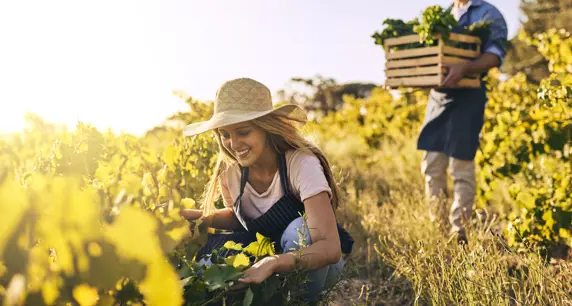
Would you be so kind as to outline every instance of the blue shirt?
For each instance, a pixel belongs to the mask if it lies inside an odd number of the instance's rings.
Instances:
[[[508,33],[506,21],[498,9],[494,6],[486,1],[480,0],[473,0],[467,12],[460,17],[459,22],[459,26],[467,26],[482,21],[492,21],[490,28],[491,31],[488,39],[482,46],[481,53],[491,53],[497,55],[501,65],[504,61],[507,50],[507,39]]]

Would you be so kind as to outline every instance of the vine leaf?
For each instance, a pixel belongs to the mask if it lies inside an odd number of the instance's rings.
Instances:
[[[243,306],[250,306],[252,304],[254,296],[253,291],[252,292],[251,288],[248,288],[245,295],[243,302]]]
[[[213,291],[218,289],[225,288],[229,287],[229,282],[233,282],[237,280],[242,276],[242,272],[236,268],[232,266],[228,265],[212,265],[204,271],[203,278],[205,283],[208,287],[208,291]]]

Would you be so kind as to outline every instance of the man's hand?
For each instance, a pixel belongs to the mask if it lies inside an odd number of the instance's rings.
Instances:
[[[494,67],[498,67],[501,63],[499,57],[493,53],[485,52],[478,58],[472,61],[460,64],[444,64],[441,66],[449,69],[448,73],[441,85],[443,87],[456,87],[461,79],[465,76],[470,75],[479,75],[487,72]]]
[[[457,85],[460,81],[467,73],[467,65],[463,63],[464,64],[443,64],[443,67],[448,68],[448,73],[441,85],[442,87],[453,88],[451,87],[456,87]]]

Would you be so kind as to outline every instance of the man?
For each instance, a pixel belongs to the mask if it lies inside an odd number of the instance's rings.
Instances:
[[[479,145],[479,135],[483,125],[486,101],[486,91],[484,81],[480,88],[454,88],[465,75],[479,74],[484,77],[491,68],[501,66],[506,53],[507,37],[507,27],[504,18],[497,8],[484,0],[454,0],[452,12],[460,24],[456,31],[463,27],[480,21],[491,20],[489,39],[481,43],[481,57],[463,64],[445,65],[449,70],[440,88],[432,89],[429,95],[425,118],[418,140],[418,149],[425,151],[422,163],[422,171],[425,177],[427,198],[442,200],[441,196],[447,197],[447,169],[450,164],[454,185],[454,199],[449,214],[449,221],[451,225],[451,234],[456,236],[460,243],[467,242],[464,222],[469,219],[474,205],[476,190],[474,158]]]

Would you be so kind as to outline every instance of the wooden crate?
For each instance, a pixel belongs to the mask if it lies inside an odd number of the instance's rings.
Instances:
[[[401,50],[391,50],[392,47],[419,42],[419,37],[417,34],[387,39],[384,45],[386,61],[385,68],[386,80],[385,85],[390,88],[406,87],[429,88],[441,87],[440,85],[446,76],[447,70],[442,64],[452,64],[468,62],[480,56],[480,46],[481,42],[479,38],[467,35],[451,33],[450,37],[450,41],[468,44],[474,44],[477,51],[458,48],[448,45],[440,38],[438,38],[438,46],[423,47]],[[471,75],[462,79],[456,87],[464,87],[475,88],[481,86],[480,75]]]

